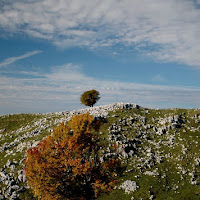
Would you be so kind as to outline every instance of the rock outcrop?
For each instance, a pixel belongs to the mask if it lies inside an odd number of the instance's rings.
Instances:
[[[121,190],[128,194],[136,194],[143,187],[140,184],[143,176],[156,179],[162,182],[170,182],[169,185],[162,185],[163,189],[174,191],[174,194],[178,194],[180,188],[183,187],[184,183],[199,187],[200,181],[200,150],[199,146],[200,138],[200,110],[181,110],[177,109],[159,110],[149,109],[143,108],[135,104],[127,103],[117,103],[108,105],[70,111],[42,114],[36,114],[33,121],[13,131],[8,131],[4,128],[0,130],[0,163],[4,163],[0,167],[0,200],[7,199],[13,200],[20,199],[20,194],[24,192],[28,187],[26,181],[26,177],[23,170],[23,161],[26,154],[26,150],[35,146],[47,135],[52,133],[54,127],[62,122],[66,122],[71,119],[74,115],[81,114],[87,112],[97,118],[105,119],[105,127],[108,127],[100,134],[105,136],[105,140],[110,144],[104,151],[104,156],[109,156],[112,152],[111,147],[113,143],[117,144],[117,149],[115,153],[127,166],[125,174],[133,173],[132,180],[123,180],[116,189]],[[154,199],[155,195],[151,192],[154,190],[150,188],[148,192],[149,199]],[[177,177],[172,181],[167,179],[172,176]],[[131,199],[135,199],[133,195]],[[102,163],[104,158],[102,157]]]

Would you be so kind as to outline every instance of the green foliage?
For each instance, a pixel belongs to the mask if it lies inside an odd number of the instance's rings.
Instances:
[[[81,95],[80,99],[81,103],[87,106],[93,107],[94,104],[100,99],[99,94],[99,92],[93,89],[93,90],[86,91]]]

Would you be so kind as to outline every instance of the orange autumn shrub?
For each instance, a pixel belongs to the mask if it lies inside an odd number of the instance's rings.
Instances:
[[[91,200],[96,198],[103,193],[112,191],[118,175],[121,169],[121,161],[115,157],[117,156],[105,157],[103,155],[101,150],[103,146],[98,134],[100,125],[99,120],[94,121],[92,116],[88,114],[83,114],[78,116],[74,116],[67,125],[63,123],[55,129],[52,135],[48,136],[35,147],[27,151],[27,157],[25,161],[25,170],[28,183],[34,194],[38,199],[47,200]],[[100,158],[104,157],[104,161]]]

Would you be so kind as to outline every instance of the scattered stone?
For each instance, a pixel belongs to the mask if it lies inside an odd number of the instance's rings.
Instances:
[[[200,114],[198,109],[197,113],[187,117],[186,113],[177,114],[177,109],[172,109],[174,114],[169,114],[167,113],[163,115],[161,110],[157,110],[156,114],[160,116],[150,117],[151,112],[147,109],[140,109],[139,105],[131,104],[117,103],[104,106],[61,112],[45,114],[43,118],[37,120],[33,123],[12,132],[7,133],[6,129],[0,130],[0,138],[2,142],[7,138],[12,142],[5,142],[0,145],[0,153],[5,152],[5,158],[18,153],[24,153],[29,148],[35,147],[38,145],[39,141],[31,139],[41,135],[44,131],[51,134],[53,130],[52,127],[55,126],[63,121],[65,122],[71,119],[74,115],[88,112],[96,118],[106,119],[109,115],[109,111],[115,112],[116,109],[123,109],[123,117],[121,118],[116,114],[112,114],[113,120],[117,120],[108,129],[108,140],[117,144],[117,150],[114,154],[111,150],[111,145],[110,143],[109,148],[104,151],[105,155],[101,157],[101,162],[105,161],[106,157],[116,155],[124,161],[132,161],[134,168],[138,170],[138,175],[134,176],[135,178],[143,175],[154,176],[154,177],[159,175],[163,180],[167,178],[168,169],[165,169],[165,172],[161,172],[155,169],[157,164],[164,162],[177,162],[177,170],[175,173],[179,174],[181,180],[188,179],[191,185],[199,185],[199,178],[197,176],[200,165],[200,161],[199,152],[196,153],[190,163],[186,166],[181,165],[187,160],[190,155],[191,146],[198,147],[199,143],[196,138],[200,138],[198,134],[197,136],[190,135],[188,140],[181,136],[181,133],[194,132],[194,135],[200,131],[199,122],[200,124]],[[6,187],[0,188],[0,199],[17,199],[19,191],[22,190],[21,185],[26,185],[26,177],[23,170],[19,170],[18,165],[23,166],[23,157],[21,160],[16,162],[16,161],[8,159],[6,163],[0,171],[0,182]],[[124,189],[127,194],[135,191],[138,187],[134,181],[126,180],[120,187],[120,189]],[[125,116],[128,111],[134,108],[138,110],[132,113],[134,114]],[[175,192],[179,190],[179,184],[174,184],[172,188]],[[180,155],[176,155],[172,152],[175,150],[180,151]],[[126,173],[132,173],[133,169],[127,169]],[[155,197],[151,193],[149,199],[154,199]],[[102,136],[106,133],[99,133]]]
[[[135,191],[140,187],[138,186],[137,185],[135,181],[127,180],[121,184],[118,188],[120,189],[124,189],[125,191],[125,193],[130,194],[130,193]]]

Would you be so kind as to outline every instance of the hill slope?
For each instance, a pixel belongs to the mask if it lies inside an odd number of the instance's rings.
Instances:
[[[63,121],[68,121],[73,115],[88,112],[96,117],[100,116],[105,119],[101,129],[101,137],[105,138],[105,143],[109,143],[104,153],[109,154],[109,144],[113,142],[117,142],[120,156],[127,168],[122,177],[119,178],[118,184],[113,192],[109,194],[101,196],[98,200],[119,199],[127,200],[134,199],[173,199],[177,200],[190,199],[200,199],[200,127],[200,109],[175,109],[159,110],[142,108],[134,104],[115,103],[110,105],[78,110],[70,112],[64,112],[41,114],[28,114],[8,115],[0,116],[0,199],[34,199],[26,184],[26,178],[23,172],[23,161],[27,148],[37,145],[39,141],[52,131],[52,129]]]

